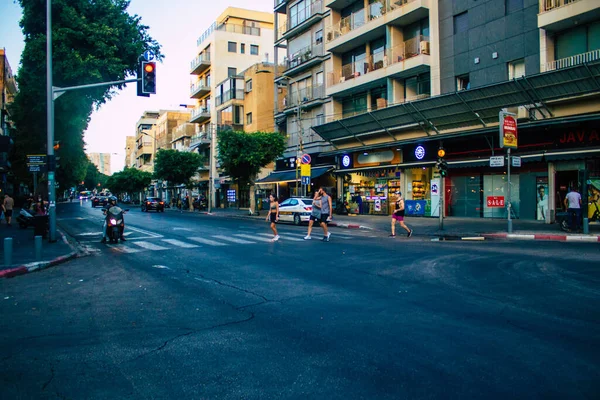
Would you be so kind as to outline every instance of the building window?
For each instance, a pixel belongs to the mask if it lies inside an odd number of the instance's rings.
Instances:
[[[241,54],[245,54],[245,45],[246,44],[242,43],[240,45],[240,52]]]
[[[252,79],[250,79],[245,82],[245,89],[246,93],[248,93],[252,91]]]
[[[525,75],[525,66],[524,59],[519,59],[508,63],[508,79],[510,80],[521,77]]]
[[[465,12],[454,16],[454,34],[467,31],[468,29],[468,14],[469,13]]]
[[[232,77],[237,75],[237,68],[232,67],[228,67],[228,77]]]
[[[248,125],[252,124],[252,114],[251,112],[246,114],[246,125]]]
[[[456,79],[456,86],[457,91],[466,90],[470,89],[470,81],[468,73],[467,75],[458,76]]]
[[[514,13],[515,12],[523,9],[524,5],[524,1],[522,0],[506,0],[506,14]]]
[[[319,30],[315,32],[315,43],[318,44],[322,44],[323,42],[323,30]]]
[[[404,95],[405,101],[412,101],[426,97],[429,97],[431,93],[430,77],[429,74],[425,73],[404,80]]]
[[[237,43],[235,42],[228,42],[228,52],[235,53],[237,52]]]
[[[317,114],[316,119],[316,125],[323,125],[325,122],[325,118],[324,114]]]
[[[257,45],[251,45],[250,48],[250,54],[253,55],[258,55],[259,53],[259,46]]]

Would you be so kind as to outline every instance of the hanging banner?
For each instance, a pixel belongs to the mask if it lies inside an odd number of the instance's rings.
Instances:
[[[518,149],[517,119],[516,114],[503,111],[499,112],[499,132],[500,136],[499,140],[501,148],[505,148]]]

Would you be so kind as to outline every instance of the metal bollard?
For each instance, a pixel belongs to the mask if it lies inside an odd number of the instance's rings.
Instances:
[[[40,261],[42,257],[42,236],[38,236],[35,236],[34,240],[35,242],[35,257],[36,261]]]
[[[9,237],[4,239],[4,262],[5,266],[10,266],[12,263],[12,261],[13,239]]]
[[[585,234],[589,234],[589,218],[585,217],[587,218],[583,218],[583,233]]]

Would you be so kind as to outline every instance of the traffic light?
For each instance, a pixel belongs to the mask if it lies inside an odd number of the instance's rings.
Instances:
[[[447,172],[448,166],[444,158],[446,154],[445,150],[441,146],[438,150],[438,159],[436,164],[436,168],[437,168],[441,176],[442,177],[443,177],[447,176]]]
[[[156,94],[156,63],[154,62],[142,61],[142,94]]]

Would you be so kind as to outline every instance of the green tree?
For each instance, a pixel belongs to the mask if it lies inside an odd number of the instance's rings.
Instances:
[[[108,176],[99,172],[97,168],[93,163],[88,161],[86,171],[86,175],[83,181],[85,186],[91,190],[95,188],[99,190],[105,187],[106,182],[108,178]]]
[[[168,150],[160,149],[157,153],[154,167],[155,171],[154,176],[157,179],[165,180],[173,184],[184,184],[188,189],[192,189],[196,183],[193,179],[200,167],[204,164],[205,160],[203,156],[194,152],[180,152],[176,150]],[[193,211],[192,198],[190,195],[188,203],[189,209]]]
[[[135,168],[125,168],[124,170],[115,173],[108,177],[105,187],[115,194],[124,194],[126,193],[134,195],[144,192],[146,188],[150,185],[152,178],[152,174],[149,172],[139,170]]]
[[[228,130],[218,132],[218,153],[217,158],[220,164],[220,168],[228,175],[237,182],[240,189],[250,185],[250,202],[254,205],[254,179],[261,169],[273,162],[283,154],[286,145],[285,138],[282,134],[274,132],[264,132],[260,131],[247,133]]]
[[[127,14],[129,0],[52,0],[53,64],[53,86],[66,87],[103,82],[123,80],[137,73],[138,57],[147,49],[152,50],[160,61],[163,57],[159,44],[148,35],[149,27],[142,24],[140,16]],[[45,1],[17,0],[24,11],[20,24],[25,37],[25,45],[17,78],[19,89],[11,109],[11,117],[16,127],[15,153],[13,160],[13,172],[19,181],[31,181],[26,166],[26,155],[46,153],[46,20]],[[93,110],[113,97],[123,84],[68,92],[55,101],[55,137],[60,143],[57,179],[62,188],[72,186],[85,178],[87,171],[87,158],[84,153],[83,133],[87,128]]]

